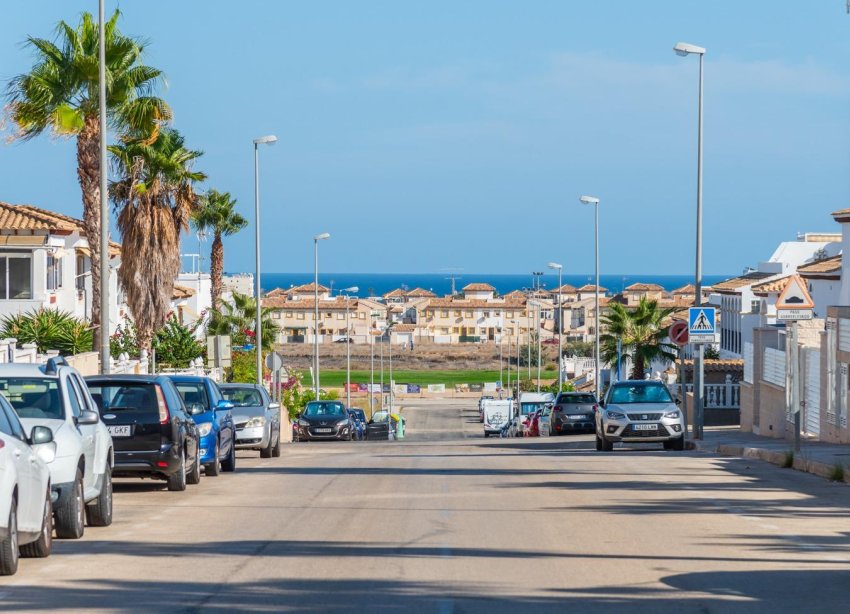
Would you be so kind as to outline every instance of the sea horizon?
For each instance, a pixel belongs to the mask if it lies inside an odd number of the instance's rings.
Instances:
[[[356,296],[379,296],[397,288],[408,289],[423,288],[439,295],[450,294],[452,289],[452,274],[446,273],[319,273],[319,283],[332,289],[334,295],[350,287],[357,287]],[[670,291],[694,282],[694,275],[631,275],[601,274],[599,284],[613,294],[634,283],[655,283]],[[454,276],[455,290],[459,291],[468,283],[490,283],[500,295],[513,290],[531,288],[534,281],[532,274],[461,273]],[[261,286],[265,292],[278,288],[284,289],[313,282],[313,273],[293,273],[263,272],[261,276]],[[591,274],[564,274],[561,282],[578,287],[594,282],[595,276]],[[539,277],[542,288],[553,289],[558,287],[557,274],[548,273]],[[703,285],[709,286],[734,276],[730,275],[703,275]]]

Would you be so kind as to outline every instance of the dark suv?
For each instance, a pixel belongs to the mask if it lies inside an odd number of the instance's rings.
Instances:
[[[551,425],[553,434],[564,434],[570,432],[595,432],[595,413],[599,408],[594,394],[582,392],[560,392],[555,400],[551,417]]]
[[[169,491],[184,491],[187,483],[196,484],[200,481],[199,437],[197,428],[172,381],[165,376],[147,375],[104,375],[85,378],[90,392],[113,438],[115,462],[112,474],[117,477],[147,477],[167,480]]]

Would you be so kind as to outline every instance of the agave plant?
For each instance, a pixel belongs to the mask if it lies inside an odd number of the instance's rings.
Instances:
[[[0,323],[3,337],[16,339],[20,343],[35,343],[39,352],[44,353],[50,350],[57,350],[64,355],[69,355],[91,351],[93,340],[92,330],[85,322],[64,311],[42,307],[22,314],[17,314],[4,317]]]

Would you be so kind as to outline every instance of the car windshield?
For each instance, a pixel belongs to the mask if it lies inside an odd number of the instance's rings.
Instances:
[[[184,402],[187,407],[199,406],[207,410],[210,406],[205,385],[201,382],[175,382],[175,385]]]
[[[522,415],[529,415],[533,413],[538,410],[543,409],[548,403],[544,401],[540,401],[538,402],[521,402]]]
[[[616,385],[612,388],[609,399],[609,403],[621,405],[626,404],[657,403],[671,403],[672,399],[667,389],[663,384],[657,383],[647,383],[649,384]]]
[[[346,412],[342,403],[336,402],[329,402],[315,401],[307,404],[305,409],[303,415],[307,417],[346,417]]]
[[[0,379],[0,390],[17,412],[20,418],[43,419],[64,419],[64,412],[58,388],[58,380],[54,378],[28,378],[6,377]]]
[[[129,410],[135,410],[159,414],[159,408],[155,384],[139,382],[127,383],[117,383],[111,384],[89,384],[89,390],[93,399],[98,406],[102,413]]]
[[[596,402],[592,394],[561,394],[557,400],[557,404],[593,404]]]
[[[261,394],[257,389],[252,387],[234,388],[221,388],[221,391],[226,400],[234,404],[235,407],[258,407],[263,406],[263,402]]]
[[[374,423],[387,422],[389,413],[385,411],[379,411],[375,412],[372,418],[372,422]]]

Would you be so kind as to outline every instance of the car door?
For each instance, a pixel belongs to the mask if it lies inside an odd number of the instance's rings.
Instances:
[[[26,436],[19,422],[15,417],[14,425],[11,416],[11,407],[7,409],[8,403],[3,397],[0,402],[0,433],[6,446],[10,448],[8,456],[14,466],[18,481],[18,522],[21,529],[27,531],[31,531],[40,526],[42,509],[38,503],[43,500],[44,494],[41,490],[38,481],[39,477],[36,465],[36,454],[28,445]]]
[[[87,499],[93,496],[93,492],[96,486],[95,479],[96,438],[97,424],[93,425],[76,425],[75,427],[80,434],[82,441],[82,447],[85,463],[84,474],[83,478],[85,497]],[[67,373],[60,379],[72,416],[77,419],[86,407],[82,400],[82,395],[70,374]]]
[[[169,408],[171,415],[177,418],[178,435],[184,444],[187,454],[187,463],[193,465],[197,460],[199,445],[197,434],[197,428],[193,419],[181,396],[173,384],[169,382],[168,384],[163,383],[162,390]]]
[[[207,389],[210,396],[212,406],[215,412],[215,418],[219,425],[222,457],[230,454],[230,449],[234,442],[234,427],[232,414],[232,410],[222,410],[218,409],[219,403],[225,399],[216,383],[210,380],[207,383]]]

